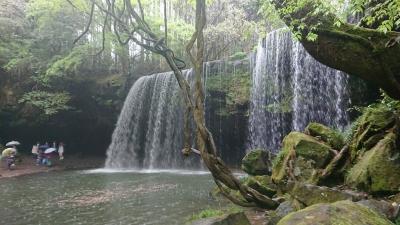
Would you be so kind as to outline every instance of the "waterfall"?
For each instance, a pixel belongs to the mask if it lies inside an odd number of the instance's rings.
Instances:
[[[346,109],[349,103],[349,94],[346,87],[348,80],[348,76],[342,72],[330,68],[318,62],[310,56],[298,41],[294,41],[290,33],[280,29],[268,34],[259,44],[255,61],[255,68],[252,74],[252,84],[250,108],[248,149],[262,148],[277,154],[280,144],[285,135],[292,130],[303,131],[309,122],[318,122],[337,129],[342,129],[349,123]]]
[[[201,166],[198,155],[194,155],[187,159],[182,156],[181,150],[183,146],[183,114],[184,104],[181,98],[181,91],[172,72],[168,72],[141,77],[135,82],[126,98],[112,137],[112,141],[107,152],[106,167],[113,168],[160,169],[173,168],[197,168]],[[204,76],[203,83],[205,90],[204,106],[206,124],[212,133],[220,156],[227,162],[233,165],[237,165],[244,155],[247,127],[247,108],[233,109],[234,113],[230,114],[228,110],[226,97],[227,93],[227,86],[226,82],[244,79],[250,80],[251,65],[248,58],[241,60],[230,61],[220,60],[204,63]],[[194,77],[191,70],[187,70],[183,72],[192,87],[194,86]]]
[[[292,130],[302,131],[309,122],[319,122],[337,129],[343,129],[348,123],[348,116],[345,109],[349,103],[349,95],[346,88],[348,77],[341,72],[325,66],[315,60],[307,53],[299,42],[293,40],[290,33],[280,30],[270,33],[264,40],[260,41],[256,55],[250,55],[247,59],[232,61],[218,60],[204,64],[204,75],[205,99],[204,103],[206,124],[213,134],[219,156],[231,165],[237,165],[247,149],[263,148],[276,153],[284,136]],[[107,152],[106,167],[113,168],[161,169],[170,168],[199,168],[201,164],[198,156],[184,157],[181,152],[183,145],[183,120],[184,108],[180,88],[172,72],[167,72],[141,77],[135,82],[126,99],[112,137],[112,141]],[[192,70],[185,70],[184,75],[193,87]],[[250,90],[250,104],[245,103],[242,96]],[[243,85],[247,79],[247,89],[240,90]],[[232,101],[243,101],[235,105]],[[251,86],[248,82],[251,76]]]
[[[112,141],[107,152],[106,168],[134,168],[138,169],[143,168],[150,169],[199,167],[200,164],[199,157],[193,156],[185,159],[181,152],[183,145],[183,119],[184,111],[183,102],[180,89],[177,81],[172,72],[167,72],[140,77],[133,85],[126,99],[118,120],[116,127],[112,136]],[[192,70],[183,71],[185,77],[193,86]]]

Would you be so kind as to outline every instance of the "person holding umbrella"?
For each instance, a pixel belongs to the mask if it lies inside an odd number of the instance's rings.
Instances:
[[[57,151],[56,148],[49,148],[44,151],[45,157],[45,163],[42,163],[49,167],[53,164],[52,163],[51,160],[50,160],[53,154]]]
[[[43,159],[44,161],[44,151],[49,148],[49,146],[47,142],[43,145],[39,145],[39,146],[36,163],[38,165],[44,164]]]
[[[19,156],[16,146],[21,144],[20,143],[20,142],[14,140],[12,141],[11,141],[7,143],[6,142],[6,147],[10,147],[13,148],[13,155],[8,157],[7,159],[10,161],[11,165],[15,166],[15,161],[21,162],[22,160],[17,156]]]
[[[4,150],[3,149],[2,156],[3,157],[6,159],[7,167],[10,171],[14,166],[15,168],[15,156],[16,152],[14,148],[8,148]]]

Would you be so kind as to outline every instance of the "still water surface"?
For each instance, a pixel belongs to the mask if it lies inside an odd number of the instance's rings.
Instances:
[[[107,224],[111,225],[124,224],[133,224],[142,225],[153,224],[162,225],[184,224],[188,216],[203,209],[216,206],[219,204],[209,197],[209,192],[213,186],[212,178],[209,174],[202,172],[180,171],[126,171],[92,170],[90,171],[76,171],[54,172],[0,180],[0,224],[9,225],[37,224],[44,225],[76,225]]]

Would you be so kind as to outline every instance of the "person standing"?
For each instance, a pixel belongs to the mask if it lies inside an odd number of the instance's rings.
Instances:
[[[42,163],[43,158],[44,154],[43,155],[43,150],[39,148],[37,157],[36,161],[36,165],[41,165]]]
[[[64,158],[64,143],[62,142],[59,143],[58,152],[59,156],[59,160],[63,160]]]
[[[36,145],[33,145],[32,150],[33,158],[36,159],[37,159],[39,147],[40,143],[38,141]]]

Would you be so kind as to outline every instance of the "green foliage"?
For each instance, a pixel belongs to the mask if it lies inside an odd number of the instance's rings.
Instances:
[[[228,58],[231,60],[242,60],[248,57],[248,54],[244,52],[236,52]]]
[[[364,20],[367,26],[371,26],[384,33],[394,30],[400,29],[400,1],[396,0],[378,1],[376,2],[368,0],[352,0],[350,2],[351,8],[351,12],[354,14],[360,13],[364,14],[363,20]]]
[[[229,0],[219,0],[209,6],[207,11],[208,23],[204,32],[207,60],[214,60],[229,57],[239,52],[249,52],[252,48],[254,41],[254,35],[257,31],[257,23],[247,15],[257,8],[252,5],[252,1],[248,0],[238,1],[240,2]]]
[[[208,77],[207,84],[207,91],[218,92],[223,93],[225,98],[225,107],[216,112],[221,116],[227,116],[230,114],[235,112],[237,106],[244,105],[248,103],[250,96],[250,92],[251,82],[250,75],[248,72],[238,71],[233,74],[220,74]]]
[[[82,66],[85,65],[86,59],[88,58],[89,46],[85,45],[81,45],[73,49],[67,56],[63,57],[55,57],[53,62],[50,63],[48,68],[45,73],[40,75],[36,81],[39,81],[42,85],[49,86],[49,84],[52,80],[64,77],[68,75],[73,75],[78,73],[82,70]]]
[[[187,219],[188,222],[190,222],[201,219],[213,217],[221,216],[225,214],[232,213],[236,213],[242,211],[242,207],[241,209],[240,207],[235,205],[229,204],[229,207],[227,207],[216,209],[210,208],[203,210],[200,212],[196,214],[194,214]]]
[[[293,111],[292,104],[293,106],[293,95],[288,95],[287,93],[283,93],[283,98],[278,102],[277,102],[267,105],[264,107],[266,111],[274,113],[289,113]]]
[[[221,216],[225,213],[221,210],[215,209],[206,209],[197,214],[193,214],[190,218],[189,220],[192,221],[205,218],[220,216]]]
[[[71,108],[67,105],[71,98],[69,94],[65,92],[57,93],[53,93],[42,91],[33,91],[25,94],[22,97],[19,101],[19,103],[23,103],[32,105],[43,111],[45,115],[50,116],[62,111],[70,109]]]
[[[371,104],[366,107],[361,107],[355,106],[351,109],[357,111],[360,113],[364,113],[368,110],[381,108],[382,109],[400,113],[400,101],[390,98],[386,93],[381,90],[381,95],[382,99],[378,102],[374,103]],[[352,122],[350,126],[345,130],[344,135],[345,142],[348,143],[353,139],[358,127],[360,126],[361,121],[359,121],[363,118],[361,116],[356,119],[356,120]]]
[[[382,98],[381,103],[389,109],[393,111],[395,111],[399,112],[400,110],[400,102],[399,100],[395,100],[389,97],[385,92],[381,91],[381,94]]]
[[[316,31],[321,28],[321,24],[328,25],[332,25],[338,27],[345,23],[350,15],[363,15],[362,21],[361,25],[369,28],[373,28],[384,33],[400,29],[400,0],[377,1],[363,0],[354,0],[346,1],[342,0],[334,1],[312,0],[293,0],[285,1],[285,7],[275,9],[273,2],[277,0],[263,0],[260,9],[261,15],[270,20],[275,24],[280,24],[276,22],[278,18],[284,18],[285,21],[289,21],[288,27],[291,29],[296,39],[305,39],[309,41],[316,41],[318,37]],[[334,21],[328,23],[321,23],[326,19]],[[298,16],[304,14],[304,17],[299,20]]]
[[[18,54],[17,54],[13,57],[9,59],[8,63],[6,63],[3,67],[5,70],[15,75],[24,75],[25,73],[29,73],[34,69],[35,65],[37,62],[36,58],[29,51],[25,46],[18,46],[19,52]]]

